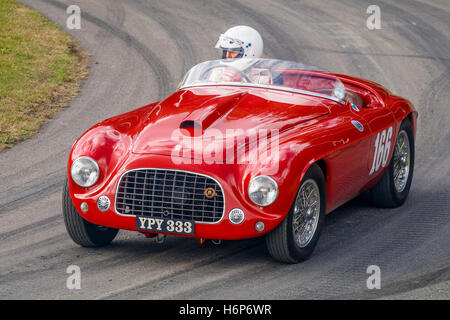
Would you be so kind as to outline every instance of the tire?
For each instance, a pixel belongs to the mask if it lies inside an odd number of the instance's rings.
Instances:
[[[93,224],[82,218],[75,208],[69,194],[67,180],[63,191],[62,198],[63,215],[65,224],[67,231],[74,242],[83,247],[100,247],[105,246],[111,243],[118,233],[118,229],[109,228]]]
[[[314,164],[306,172],[293,203],[287,216],[276,228],[266,235],[266,245],[271,256],[278,261],[288,263],[297,263],[306,260],[312,253],[319,239],[325,217],[326,196],[325,179],[321,169],[318,165]],[[312,195],[317,194],[319,199],[315,198],[320,207],[313,210],[299,210],[299,206],[295,204],[302,198],[303,191],[313,190]],[[310,221],[315,225],[314,231],[302,242],[301,238],[294,230],[295,220]],[[312,215],[317,219],[312,222]],[[305,228],[298,228],[302,230]]]
[[[409,192],[412,181],[414,168],[414,158],[415,154],[414,143],[414,138],[410,120],[407,118],[403,120],[398,133],[392,157],[388,167],[379,182],[369,190],[370,192],[371,200],[374,205],[381,208],[393,208],[401,206],[405,202]],[[403,138],[407,138],[409,145],[409,163],[407,169],[407,178],[401,183],[395,179],[396,173],[396,169],[402,166],[404,162],[400,160],[397,151]]]

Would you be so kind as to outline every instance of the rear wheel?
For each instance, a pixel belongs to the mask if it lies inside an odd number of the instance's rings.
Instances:
[[[408,195],[412,180],[414,165],[414,138],[410,121],[407,117],[402,123],[399,130],[395,144],[392,158],[388,167],[381,180],[370,191],[372,201],[377,207],[391,208],[398,207],[404,203]]]
[[[320,167],[314,164],[309,168],[304,177],[293,204],[286,218],[272,231],[266,237],[266,242],[268,250],[272,257],[279,261],[289,263],[296,263],[307,259],[313,251],[318,241],[323,226],[323,222],[325,218],[325,207],[326,203],[325,190],[325,180]]]
[[[93,224],[82,218],[73,205],[68,189],[67,181],[66,181],[62,197],[63,216],[66,228],[73,241],[79,245],[85,247],[99,247],[107,245],[111,243],[118,233],[118,229],[109,228]]]

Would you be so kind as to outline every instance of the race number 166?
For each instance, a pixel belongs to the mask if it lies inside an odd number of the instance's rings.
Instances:
[[[378,133],[375,142],[375,148],[372,166],[371,170],[369,174],[372,174],[380,169],[380,167],[385,167],[390,153],[391,145],[391,140],[393,131],[393,127],[384,130]]]

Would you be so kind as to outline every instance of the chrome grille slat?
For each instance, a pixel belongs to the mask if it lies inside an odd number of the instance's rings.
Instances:
[[[121,178],[117,189],[115,205],[117,213],[125,215],[144,215],[149,216],[193,220],[197,222],[210,223],[214,223],[220,221],[224,213],[224,198],[222,189],[218,182],[211,178],[200,174],[184,171],[164,169],[154,169],[147,168],[128,171]],[[211,199],[206,198],[204,192],[206,188],[213,188],[217,194]]]
[[[147,202],[151,202],[151,200],[144,200],[140,198],[127,197],[126,201],[127,200],[140,201]],[[191,200],[193,199],[187,198],[181,198],[177,197],[173,199],[180,200]],[[167,201],[163,200],[167,203],[171,203],[173,201]],[[163,197],[160,198],[170,198],[167,196]],[[120,198],[118,201],[119,202],[123,202]],[[118,193],[122,195],[124,193]],[[217,197],[221,199],[223,198],[221,197]],[[156,207],[157,206],[152,206],[154,207]],[[201,199],[196,199],[199,200]],[[195,198],[194,200],[196,200]],[[149,205],[151,206],[153,205]]]
[[[207,185],[203,188],[188,188],[191,190],[200,191],[198,192],[203,192],[206,187],[209,187],[209,185]],[[134,188],[137,190],[141,190],[145,189],[144,187],[140,188],[138,187]],[[210,187],[214,187],[212,184]],[[184,187],[180,185],[179,187]],[[217,187],[216,190],[217,192]]]
[[[189,211],[193,213],[198,212],[194,209],[187,209],[175,208],[173,212],[178,211],[182,212]],[[216,212],[213,210],[205,210],[204,213],[213,214]],[[164,207],[155,207],[152,209],[167,209]],[[147,212],[162,212],[160,211],[155,211],[151,210]],[[140,210],[143,210],[144,206],[138,206],[140,205],[134,207],[139,207],[143,208]],[[189,214],[189,216],[192,216],[192,214]]]

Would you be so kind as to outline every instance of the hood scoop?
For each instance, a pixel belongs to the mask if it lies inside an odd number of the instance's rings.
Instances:
[[[190,120],[186,120],[181,123],[179,128],[182,133],[183,134],[187,136],[194,137],[200,136],[203,134],[202,125],[202,124],[196,121]]]
[[[194,137],[200,136],[209,128],[231,110],[235,105],[239,103],[246,94],[246,92],[239,92],[239,93],[223,97],[217,97],[208,101],[198,108],[194,110],[181,122],[179,127],[182,133],[187,136]]]

